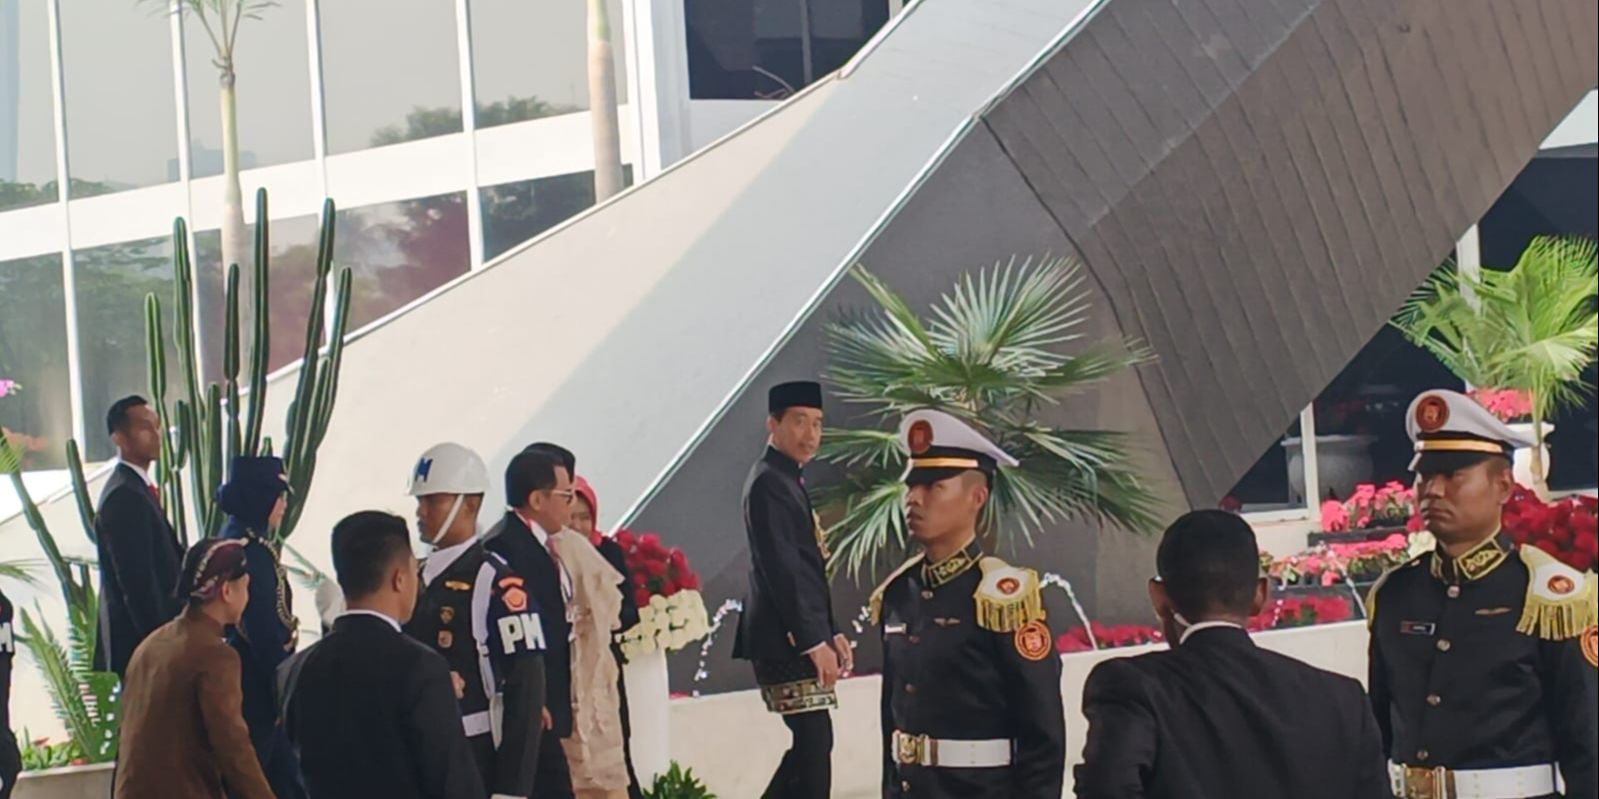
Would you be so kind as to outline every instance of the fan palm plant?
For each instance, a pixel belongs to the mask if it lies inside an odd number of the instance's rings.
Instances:
[[[1594,362],[1599,343],[1599,314],[1595,307],[1599,262],[1594,241],[1580,237],[1542,236],[1534,238],[1510,271],[1482,270],[1480,274],[1464,273],[1448,262],[1412,295],[1391,323],[1414,343],[1430,352],[1457,376],[1473,387],[1520,390],[1531,398],[1531,419],[1535,444],[1531,451],[1534,490],[1547,498],[1547,464],[1543,463],[1544,422],[1560,409],[1582,403],[1587,390],[1581,373]]]
[[[843,481],[818,492],[819,506],[834,523],[829,537],[832,570],[846,569],[855,579],[906,544],[902,477],[906,456],[892,427],[903,414],[919,408],[938,408],[969,422],[1021,461],[1021,466],[999,469],[981,526],[990,545],[1030,543],[1050,524],[1066,518],[1086,518],[1140,532],[1154,529],[1156,496],[1129,466],[1130,442],[1123,432],[1065,429],[1039,422],[1036,413],[1121,371],[1152,360],[1153,352],[1136,340],[1107,340],[1066,355],[1059,348],[1080,340],[1090,306],[1080,265],[1067,259],[1011,261],[960,279],[923,320],[890,288],[861,265],[851,272],[879,306],[871,312],[847,314],[827,325],[827,382],[845,403],[865,407],[865,428],[827,430],[819,456],[843,470]]]

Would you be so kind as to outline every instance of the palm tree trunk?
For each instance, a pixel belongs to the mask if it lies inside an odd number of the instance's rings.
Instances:
[[[620,192],[623,186],[615,70],[606,0],[588,0],[588,62],[589,102],[592,125],[595,201],[600,203]]]
[[[242,193],[239,171],[239,149],[236,106],[235,76],[230,58],[221,72],[219,90],[224,168],[223,218],[221,225],[221,244],[222,260],[220,266],[224,276],[229,265],[238,264],[243,271],[252,267],[247,258],[249,251],[242,206]]]
[[[1543,409],[1539,405],[1539,398],[1534,395],[1532,404],[1533,408],[1531,416],[1534,442],[1530,454],[1530,470],[1534,485],[1530,487],[1541,501],[1548,502],[1550,497],[1547,481],[1547,466],[1543,457],[1545,442]]]

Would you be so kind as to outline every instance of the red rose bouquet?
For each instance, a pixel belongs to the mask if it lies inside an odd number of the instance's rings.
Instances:
[[[1502,510],[1502,528],[1516,544],[1537,546],[1578,571],[1592,570],[1599,559],[1599,500],[1588,496],[1571,496],[1552,503],[1544,503],[1529,489],[1518,485]]]
[[[639,623],[618,635],[624,655],[630,660],[658,651],[675,651],[709,633],[709,620],[700,591],[700,578],[690,567],[683,550],[664,546],[656,533],[645,533],[640,536],[622,528],[613,536],[623,551],[640,617]]]

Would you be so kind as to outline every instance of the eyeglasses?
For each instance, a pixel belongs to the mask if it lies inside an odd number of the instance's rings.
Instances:
[[[565,503],[570,504],[575,499],[576,493],[574,489],[551,489],[550,492],[551,495],[560,499]]]

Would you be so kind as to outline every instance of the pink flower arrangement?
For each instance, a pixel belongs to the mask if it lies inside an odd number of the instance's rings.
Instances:
[[[1532,399],[1530,393],[1517,389],[1474,389],[1469,392],[1470,396],[1502,422],[1510,422],[1523,420],[1531,416],[1532,408]]]
[[[1320,512],[1322,531],[1334,532],[1403,526],[1410,532],[1421,530],[1421,524],[1414,489],[1397,481],[1391,481],[1380,487],[1368,483],[1358,485],[1352,495],[1345,501],[1330,499],[1322,504]]]
[[[1368,582],[1377,578],[1384,570],[1403,563],[1407,557],[1409,542],[1407,534],[1395,533],[1380,541],[1323,544],[1301,553],[1269,561],[1265,567],[1266,573],[1283,584],[1332,586],[1347,578],[1356,582]]]
[[[19,392],[23,385],[12,379],[0,378],[0,398],[3,398],[11,394]]]

